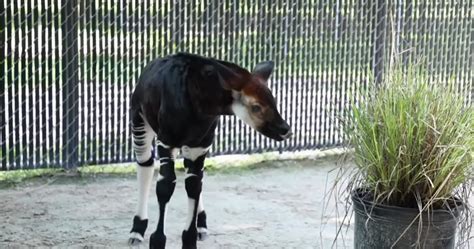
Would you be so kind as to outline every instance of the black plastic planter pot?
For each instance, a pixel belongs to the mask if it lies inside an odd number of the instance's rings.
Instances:
[[[414,248],[439,249],[447,249],[454,248],[455,242],[455,236],[458,218],[462,205],[458,206],[454,211],[442,210],[435,210],[421,215],[422,225],[419,226],[418,209],[404,208],[392,206],[377,205],[363,198],[367,192],[361,189],[358,189],[352,192],[353,208],[355,212],[354,235],[354,245],[356,249],[374,249],[397,248],[403,249]]]

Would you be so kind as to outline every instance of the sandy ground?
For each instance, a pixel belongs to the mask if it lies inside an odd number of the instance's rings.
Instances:
[[[263,163],[254,169],[238,170],[207,174],[204,183],[204,203],[208,217],[210,236],[206,241],[198,242],[198,248],[331,248],[337,228],[336,221],[342,219],[335,216],[336,205],[331,201],[328,207],[324,198],[326,182],[331,182],[335,175],[331,170],[336,167],[335,161],[329,160],[285,161]],[[116,177],[103,177],[61,178],[47,185],[43,182],[23,184],[14,188],[0,190],[0,248],[127,248],[127,238],[135,208],[136,199],[136,184],[134,176]],[[180,236],[186,219],[187,205],[183,175],[179,173],[176,190],[168,209],[166,228],[168,239],[168,248],[181,248]],[[153,190],[149,206],[150,214],[150,224],[146,234],[147,240],[157,223],[157,206]],[[352,226],[346,226],[344,239],[337,240],[337,248],[352,248]],[[148,241],[142,248],[148,248]]]

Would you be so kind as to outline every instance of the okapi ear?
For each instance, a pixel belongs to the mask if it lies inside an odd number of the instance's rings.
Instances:
[[[245,83],[245,81],[246,75],[245,75],[238,71],[235,71],[228,67],[220,63],[216,63],[216,67],[217,73],[219,80],[219,82],[224,89],[231,90],[235,90],[240,91]]]
[[[256,65],[252,73],[260,78],[265,82],[267,81],[271,74],[273,70],[274,66],[274,62],[272,61],[264,61],[266,62],[262,62]]]

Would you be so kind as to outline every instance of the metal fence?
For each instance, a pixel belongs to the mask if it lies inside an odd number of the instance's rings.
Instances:
[[[181,51],[185,51],[235,62],[249,69],[261,60],[274,60],[277,66],[270,83],[284,117],[292,125],[295,135],[291,140],[278,144],[259,135],[234,117],[223,117],[220,121],[215,143],[212,149],[212,154],[249,153],[272,150],[289,151],[336,146],[343,141],[337,117],[345,107],[349,96],[366,84],[371,72],[379,79],[394,50],[400,52],[404,61],[425,60],[431,76],[445,80],[453,76],[470,104],[473,99],[473,74],[474,30],[472,1],[348,0],[323,1],[283,0],[232,1],[124,0],[33,0],[17,1],[3,0],[0,12],[1,122],[0,126],[1,146],[1,170],[47,167],[65,167],[133,161],[129,123],[130,94],[143,67],[153,58]]]

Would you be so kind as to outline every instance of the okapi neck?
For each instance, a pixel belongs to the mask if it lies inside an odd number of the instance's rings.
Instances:
[[[214,83],[211,87],[207,84],[200,85],[190,91],[190,96],[193,100],[193,105],[197,112],[207,115],[217,116],[222,115],[232,115],[233,113],[231,107],[234,101],[234,91],[225,89],[218,83]]]

